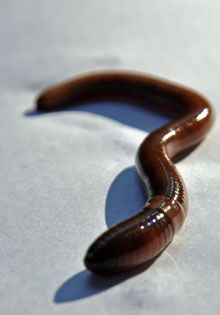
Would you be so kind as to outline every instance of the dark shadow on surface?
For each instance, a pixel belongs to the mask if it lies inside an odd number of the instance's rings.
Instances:
[[[151,132],[171,120],[170,117],[154,112],[140,105],[124,102],[106,101],[98,102],[85,103],[78,105],[71,108],[62,110],[62,111],[75,112],[77,111],[86,112],[106,117],[119,122],[123,124],[143,130],[147,132]],[[30,117],[51,113],[51,111],[47,111],[29,110],[24,113],[25,116]]]
[[[137,271],[120,275],[114,276],[110,276],[106,277],[93,274],[89,270],[84,270],[75,275],[63,283],[60,288],[59,287],[56,293],[55,292],[54,301],[56,303],[62,303],[69,302],[89,297],[97,294],[106,290],[142,272],[147,270],[155,261],[160,255],[159,255],[153,259],[143,266],[138,269]]]
[[[76,300],[88,297],[99,293],[108,289],[126,279],[123,276],[111,278],[106,278],[92,274],[89,270],[84,270],[77,274],[72,277],[62,284],[62,285],[57,291],[54,298],[54,302],[58,303],[62,303]]]
[[[148,199],[141,186],[141,184],[135,166],[128,168],[124,170],[115,178],[110,187],[107,195],[105,209],[105,217],[107,226],[109,227],[134,215],[142,208]]]

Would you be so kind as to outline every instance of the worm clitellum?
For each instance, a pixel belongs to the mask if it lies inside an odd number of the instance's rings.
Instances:
[[[42,93],[37,100],[37,109],[43,111],[58,110],[84,102],[92,100],[105,99],[125,100],[144,105],[154,110],[172,115],[173,120],[150,134],[139,147],[136,158],[137,171],[148,194],[149,198],[143,208],[135,215],[109,229],[94,241],[87,251],[84,262],[87,268],[95,273],[107,275],[109,274],[134,270],[145,265],[149,261],[159,254],[171,241],[183,224],[187,214],[187,194],[184,183],[173,162],[177,156],[185,155],[202,140],[212,126],[214,118],[213,110],[208,101],[194,91],[157,79],[140,74],[115,72],[89,74],[51,88]]]

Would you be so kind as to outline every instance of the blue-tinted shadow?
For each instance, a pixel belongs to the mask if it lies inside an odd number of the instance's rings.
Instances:
[[[62,284],[62,285],[57,291],[54,297],[54,302],[59,303],[69,302],[72,301],[88,297],[97,294],[110,288],[114,286],[128,278],[128,275],[120,276],[111,278],[109,277],[104,277],[98,276],[93,274],[87,270],[84,270],[75,275]]]
[[[149,132],[151,132],[166,123],[170,121],[170,117],[158,114],[148,109],[144,106],[130,103],[110,101],[102,101],[96,102],[87,103],[75,106],[70,109],[62,110],[63,111],[69,111],[73,112],[78,111],[87,112],[98,115],[106,117],[114,120],[126,125]],[[25,112],[25,116],[30,117],[41,115],[50,114],[50,112],[39,111],[35,110],[30,110]]]
[[[135,166],[128,168],[124,170],[115,178],[110,187],[107,195],[105,209],[105,217],[107,226],[109,227],[119,222],[124,220],[129,217],[136,214],[144,205],[147,199],[148,199],[141,186]]]
[[[69,302],[89,297],[97,294],[106,290],[142,272],[147,270],[155,261],[161,254],[161,253],[149,261],[143,266],[134,272],[124,274],[112,277],[104,277],[92,274],[89,270],[84,270],[78,273],[63,283],[58,289],[55,294],[54,299],[54,303],[62,303]]]

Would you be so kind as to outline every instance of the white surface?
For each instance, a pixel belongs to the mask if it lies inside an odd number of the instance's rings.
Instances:
[[[41,115],[33,115],[34,99],[41,89],[79,73],[98,69],[131,69],[154,74],[192,87],[206,95],[215,106],[217,113],[220,109],[220,91],[219,87],[220,65],[220,2],[195,0],[174,1],[140,1],[104,0],[57,1],[7,1],[1,0],[0,26],[0,120],[0,169],[1,179],[0,250],[0,315],[37,314],[135,314],[219,314],[220,302],[220,272],[219,268],[220,248],[219,139],[219,119],[205,141],[188,157],[177,165],[187,185],[190,201],[189,216],[183,228],[169,247],[148,270],[128,279],[104,280],[91,275],[84,269],[82,258],[91,241],[110,225],[139,210],[143,203],[144,198],[133,168],[135,153],[146,132],[163,122],[163,118],[146,116],[146,131],[134,127],[111,119],[114,108],[109,104],[104,104],[105,114],[95,105],[79,110]],[[127,114],[122,104],[119,108],[119,117],[136,115],[136,123],[143,114],[134,109]]]

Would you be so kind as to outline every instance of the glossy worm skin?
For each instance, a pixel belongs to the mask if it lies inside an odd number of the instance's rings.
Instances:
[[[88,250],[85,257],[85,264],[88,269],[96,273],[105,275],[134,270],[145,265],[149,261],[158,255],[171,241],[183,224],[187,213],[187,193],[182,179],[172,161],[179,155],[183,154],[201,142],[213,124],[214,116],[212,108],[208,101],[194,91],[158,79],[135,73],[108,72],[84,75],[73,80],[51,88],[42,93],[37,100],[37,109],[43,111],[57,110],[94,99],[123,99],[149,107],[154,110],[169,114],[173,117],[173,121],[150,133],[139,147],[136,158],[136,165],[138,173],[150,197],[140,212],[128,219],[112,227],[95,240]]]

